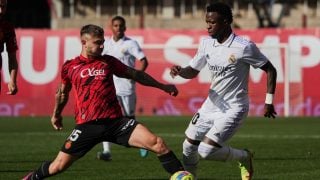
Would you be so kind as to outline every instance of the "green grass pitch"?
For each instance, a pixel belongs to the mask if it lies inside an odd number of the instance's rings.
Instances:
[[[320,118],[279,118],[275,119],[257,118],[248,118],[236,135],[228,142],[232,147],[239,148],[248,148],[254,150],[255,154],[254,163],[255,170],[254,179],[279,179],[283,180],[320,179]],[[64,130],[59,132],[53,130],[51,126],[49,117],[20,117],[16,118],[0,117],[0,180],[20,179],[28,172],[38,167],[42,161],[53,159],[56,155],[66,137],[68,136],[74,126],[73,118],[64,118]],[[151,153],[147,158],[140,158],[138,149],[132,148],[126,148],[116,145],[112,146],[112,161],[108,162],[96,160],[96,152],[102,149],[102,145],[98,145],[66,171],[49,179],[58,179],[95,180],[106,179],[110,180],[125,179],[168,179],[169,175],[163,170],[155,154]],[[184,137],[184,131],[191,117],[140,117],[139,120],[148,126],[151,130],[165,139],[168,145],[176,154],[181,160],[182,144]],[[217,162],[201,160],[198,173],[200,179],[240,179],[240,173],[236,162]]]

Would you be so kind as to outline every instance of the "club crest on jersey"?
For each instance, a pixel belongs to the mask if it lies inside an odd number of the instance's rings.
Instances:
[[[124,48],[122,50],[121,48],[121,53],[124,54],[128,51],[126,50],[128,49]]]
[[[236,57],[232,54],[231,54],[228,60],[229,63],[232,64],[236,63]]]
[[[72,145],[72,141],[68,140],[69,141],[66,141],[65,145],[65,149],[70,149]]]

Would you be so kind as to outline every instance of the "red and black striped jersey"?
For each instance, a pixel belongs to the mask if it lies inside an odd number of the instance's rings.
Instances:
[[[89,59],[82,56],[79,56],[71,60],[65,62],[62,68],[61,74],[62,84],[71,83],[74,92],[75,98],[75,116],[76,124],[81,124],[93,120],[105,118],[117,118],[122,116],[122,111],[117,99],[113,79],[113,75],[121,75],[126,71],[128,67],[113,57],[108,55],[104,55],[93,59]]]

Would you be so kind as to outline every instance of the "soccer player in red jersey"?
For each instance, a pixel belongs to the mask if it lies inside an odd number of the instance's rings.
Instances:
[[[128,147],[143,148],[156,153],[162,165],[167,172],[171,174],[183,169],[182,165],[173,152],[170,150],[162,139],[149,131],[149,129],[135,120],[124,117],[117,99],[113,79],[113,75],[120,77],[132,79],[142,85],[154,87],[160,89],[173,96],[177,95],[178,91],[174,85],[168,85],[160,83],[145,72],[136,70],[125,65],[113,57],[108,55],[101,55],[104,47],[104,32],[101,27],[94,25],[87,25],[81,28],[81,38],[82,48],[81,55],[69,61],[66,61],[62,67],[61,76],[62,81],[56,93],[56,101],[51,121],[53,127],[57,130],[61,130],[63,126],[61,114],[68,100],[70,92],[73,86],[75,99],[75,116],[76,126],[70,135],[66,140],[56,158],[50,162],[45,162],[36,170],[28,174],[24,179],[41,179],[58,174],[67,169],[74,162],[83,156],[97,144],[106,141]]]
[[[18,90],[16,82],[17,77],[18,65],[16,56],[16,52],[18,49],[14,28],[9,22],[5,21],[3,16],[5,15],[6,11],[7,4],[7,0],[0,0],[0,53],[4,51],[4,44],[6,44],[6,50],[8,54],[8,63],[10,78],[10,80],[8,84],[8,90],[7,94],[11,95],[15,95],[16,94]],[[1,80],[2,58],[2,56],[1,55],[0,58],[0,82]],[[1,88],[1,83],[0,85],[0,90]]]

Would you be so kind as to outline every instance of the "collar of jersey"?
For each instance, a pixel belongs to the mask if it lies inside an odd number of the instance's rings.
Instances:
[[[224,42],[220,44],[217,40],[218,39],[215,39],[214,46],[214,47],[221,46],[225,46],[230,47],[236,35],[233,33],[231,33],[225,42]]]
[[[87,58],[83,56],[80,54],[79,58],[81,59],[79,60],[86,61],[90,61],[95,59],[93,58]]]
[[[113,43],[119,43],[124,41],[126,37],[125,35],[117,41],[114,40],[113,36],[111,36],[111,39]]]

